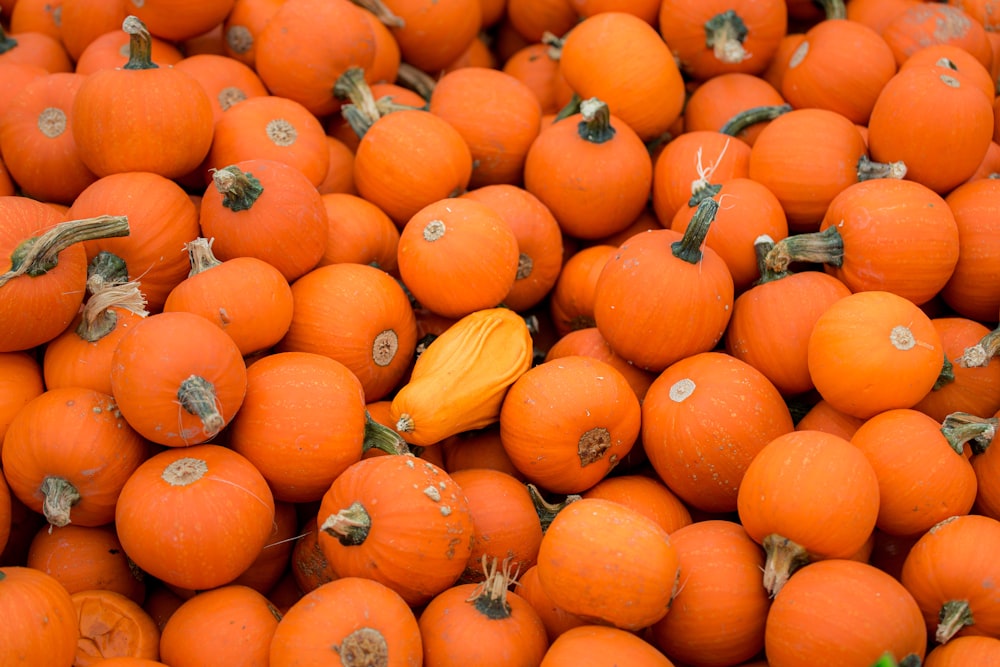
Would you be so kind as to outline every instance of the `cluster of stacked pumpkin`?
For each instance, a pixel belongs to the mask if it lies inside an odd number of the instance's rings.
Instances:
[[[600,665],[722,667],[745,665],[999,664],[1000,658],[1000,451],[991,446],[1000,414],[1000,179],[1000,132],[995,112],[1000,26],[987,1],[848,0],[643,0],[0,0],[0,419],[0,664],[60,665]]]

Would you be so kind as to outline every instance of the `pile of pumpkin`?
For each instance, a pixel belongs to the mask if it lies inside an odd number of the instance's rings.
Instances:
[[[1000,652],[1000,446],[992,446],[1000,413],[1000,115],[1000,23],[989,0],[825,0],[0,0],[0,662],[4,665],[240,665],[745,666],[998,665]]]

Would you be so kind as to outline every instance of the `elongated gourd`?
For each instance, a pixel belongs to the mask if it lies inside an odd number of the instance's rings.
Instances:
[[[391,403],[390,416],[395,428],[409,444],[422,446],[431,445],[457,433],[483,427],[497,421],[503,399],[510,385],[531,367],[533,348],[531,336],[525,320],[514,311],[504,308],[491,308],[476,311],[460,319],[434,340],[416,361],[409,382],[401,388]]]

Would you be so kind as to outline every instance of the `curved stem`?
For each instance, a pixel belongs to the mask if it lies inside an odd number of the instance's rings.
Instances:
[[[964,600],[950,600],[943,605],[939,613],[939,621],[935,633],[935,640],[941,644],[947,643],[960,630],[975,623],[968,601]]]
[[[391,455],[403,455],[411,453],[407,444],[395,431],[375,421],[366,409],[366,418],[363,451],[374,448]]]
[[[899,161],[884,163],[872,161],[867,155],[863,154],[859,159],[857,167],[857,175],[859,181],[886,178],[903,179],[907,172],[907,167],[903,161]]]
[[[706,45],[713,49],[714,56],[721,62],[731,64],[741,62],[749,57],[746,51],[743,47],[743,43],[748,34],[748,30],[742,18],[731,8],[721,13],[716,15],[705,23]]]
[[[18,41],[9,35],[3,30],[2,25],[0,25],[0,54],[3,54],[13,49],[18,46]]]
[[[112,284],[96,292],[88,299],[81,312],[81,320],[75,331],[80,338],[89,342],[96,342],[114,330],[117,323],[117,315],[113,309],[124,309],[143,317],[149,315],[145,308],[146,301],[139,289],[139,282],[128,282],[123,284]]]
[[[964,447],[967,442],[975,454],[983,454],[990,445],[996,434],[997,428],[1000,421],[997,417],[983,418],[963,412],[955,412],[946,416],[942,423],[941,431],[952,448],[960,455],[964,454]]]
[[[132,14],[123,20],[122,30],[130,36],[129,51],[129,57],[122,69],[131,70],[138,70],[159,68],[151,59],[152,36],[143,22]]]
[[[836,267],[842,266],[843,260],[843,240],[836,226],[832,226],[821,232],[814,232],[792,235],[777,242],[767,255],[765,259],[768,270],[776,272],[787,272],[789,265],[793,262],[823,263]]]
[[[975,345],[968,348],[964,351],[963,355],[956,360],[959,366],[966,368],[986,367],[990,362],[1000,351],[1000,326],[987,334]]]
[[[596,98],[591,98],[580,102],[580,111],[582,119],[578,124],[578,132],[580,137],[589,142],[599,144],[607,142],[615,136],[616,131],[610,122],[610,112],[607,104]]]
[[[533,483],[527,483],[526,486],[533,502],[542,527],[543,532],[547,531],[549,526],[559,512],[564,508],[571,503],[581,499],[581,495],[575,494],[567,495],[563,501],[559,503],[550,503],[542,496],[538,488]]]
[[[204,434],[210,438],[218,434],[226,424],[224,418],[218,409],[214,385],[205,378],[195,375],[191,375],[181,383],[177,393],[177,397],[180,404],[187,412],[198,417],[202,422]]]
[[[954,370],[953,364],[951,362],[946,356],[944,356],[942,368],[937,379],[932,387],[932,391],[938,391],[955,381]]]
[[[734,137],[754,124],[770,121],[792,110],[792,106],[786,103],[781,105],[770,105],[754,107],[743,111],[735,115],[720,128],[721,133]]]
[[[557,114],[553,122],[562,120],[580,112],[581,100],[577,93],[573,92],[570,99],[567,103]]]
[[[822,7],[826,19],[846,19],[846,9],[844,0],[814,0]]]
[[[702,258],[701,248],[719,208],[718,202],[709,198],[701,201],[687,227],[681,240],[672,243],[671,248],[673,255],[683,261],[696,265]]]
[[[185,246],[188,253],[190,266],[188,278],[223,264],[215,257],[211,249],[213,241],[203,237],[199,237],[189,242]]]
[[[258,179],[249,172],[243,172],[235,164],[221,169],[212,170],[212,177],[215,187],[223,195],[222,202],[223,206],[234,212],[238,212],[250,209],[265,190]]]
[[[11,269],[0,275],[0,288],[12,279],[24,275],[35,277],[40,276],[57,267],[59,253],[78,242],[94,239],[129,236],[129,227],[127,217],[106,215],[93,218],[63,222],[56,225],[41,235],[22,242],[11,255]]]
[[[405,21],[400,17],[396,15],[380,0],[351,0],[352,3],[370,12],[382,23],[387,27],[392,28],[401,28],[405,27]]]
[[[775,270],[767,264],[766,259],[775,245],[775,243],[771,237],[767,235],[763,235],[754,240],[754,249],[759,273],[759,277],[755,284],[762,284],[783,278],[792,274],[786,269],[781,271]]]
[[[765,549],[766,557],[763,578],[763,585],[772,598],[776,595],[794,572],[811,561],[804,547],[778,534],[770,534],[764,538],[762,545]]]
[[[356,546],[362,544],[367,537],[371,527],[371,518],[364,506],[356,501],[347,508],[342,509],[328,517],[318,528],[337,539],[344,546]]]
[[[397,81],[404,86],[416,92],[425,100],[429,101],[436,85],[435,79],[422,70],[406,62],[401,62],[397,71]]]

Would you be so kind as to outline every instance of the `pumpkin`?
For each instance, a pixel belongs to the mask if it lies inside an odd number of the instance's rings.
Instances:
[[[747,177],[750,151],[750,146],[720,131],[710,130],[686,131],[665,145],[657,155],[654,165],[652,192],[653,209],[662,226],[670,228],[673,220],[680,210],[690,207],[696,208],[702,198],[709,195],[730,179]]]
[[[960,317],[936,317],[931,321],[940,336],[946,361],[937,380],[930,391],[913,408],[926,414],[938,421],[942,421],[950,414],[959,411],[980,415],[992,415],[1000,410],[1000,360],[995,364],[992,358],[988,359],[985,366],[968,367],[954,361],[963,357],[965,351],[976,346],[990,332],[984,325],[976,321]]]
[[[226,110],[247,98],[267,95],[269,92],[254,70],[237,59],[213,53],[201,53],[187,56],[175,64],[175,68],[185,72],[201,84],[207,93],[212,106],[214,121],[218,121]]]
[[[549,299],[550,316],[557,333],[562,337],[572,331],[595,327],[594,314],[594,303],[597,282],[606,263],[617,251],[617,246],[598,244],[583,248],[571,254],[564,263]]]
[[[687,506],[660,480],[654,476],[640,472],[621,474],[607,477],[579,495],[583,498],[598,498],[613,501],[628,506],[655,521],[669,534],[692,523],[692,516]]]
[[[715,251],[701,246],[720,204],[711,199],[704,199],[683,235],[673,230],[657,230],[636,235],[621,245],[604,266],[598,279],[594,297],[594,315],[597,328],[616,353],[643,369],[659,372],[681,358],[713,348],[720,340],[730,318],[734,292],[733,279],[726,264]],[[686,327],[675,327],[677,321],[685,321]]]
[[[505,219],[487,204],[468,198],[446,198],[431,203],[416,212],[402,229],[397,250],[398,269],[403,282],[419,304],[433,312],[451,318],[460,318],[477,310],[492,308],[500,304],[513,287],[519,264],[519,255],[517,238]]]
[[[581,99],[599,98],[608,105],[609,112],[629,126],[645,142],[663,135],[680,116],[684,99],[684,88],[681,73],[667,44],[652,26],[634,15],[619,11],[606,11],[583,19],[566,34],[560,50],[560,69],[567,83]]]
[[[77,60],[75,73],[88,75],[100,70],[120,68],[127,64],[131,56],[131,35],[121,30],[123,19],[127,18],[124,13],[113,30],[99,35],[88,44]],[[171,42],[152,36],[150,40],[150,60],[159,66],[171,66],[185,57],[178,47]]]
[[[319,544],[317,525],[316,517],[309,517],[302,526],[301,535],[294,543],[290,566],[293,578],[297,588],[304,594],[311,592],[323,584],[338,578],[337,574],[332,570]]]
[[[587,356],[569,356],[542,363],[524,372],[510,387],[501,407],[499,417],[501,441],[510,459],[527,480],[552,492],[562,494],[583,492],[605,477],[630,450],[638,438],[640,425],[640,408],[638,399],[623,375],[605,362]]]
[[[817,430],[836,435],[846,440],[850,440],[858,428],[867,420],[844,413],[830,405],[827,401],[820,399],[796,422],[796,430]]]
[[[327,134],[326,141],[329,151],[329,161],[327,175],[317,188],[321,194],[336,193],[357,194],[353,178],[354,153],[352,148],[339,138]]]
[[[37,531],[30,543],[25,564],[29,567],[42,571],[56,579],[70,593],[99,588],[114,591],[140,604],[145,600],[147,586],[141,572],[133,569],[125,554],[112,524],[92,527],[73,524],[60,527],[44,526]]]
[[[666,615],[680,583],[680,575],[678,555],[667,533],[657,523],[632,509],[614,502],[597,498],[588,498],[569,503],[556,514],[543,537],[538,557],[538,575],[540,584],[553,603],[570,613],[627,630],[638,630],[657,622]]]
[[[438,445],[423,448],[422,457],[435,450],[441,457],[441,465],[451,474],[470,469],[485,469],[503,472],[524,483],[524,476],[514,465],[503,447],[498,422],[482,428],[462,432],[444,439]],[[387,423],[391,426],[391,420],[387,413]],[[387,402],[391,410],[391,400]],[[475,565],[479,565],[478,560]]]
[[[202,167],[220,169],[247,160],[273,160],[298,169],[313,186],[319,186],[328,175],[330,154],[322,124],[305,106],[293,99],[274,95],[250,97],[231,108],[215,123],[211,146]],[[208,184],[213,181],[211,170],[201,172]],[[292,177],[288,177],[281,182],[287,185]],[[303,193],[308,200],[315,198]],[[263,201],[273,198],[274,193]]]
[[[544,128],[528,149],[523,170],[525,188],[549,208],[565,234],[582,239],[596,239],[619,232],[630,224],[646,206],[652,182],[652,163],[641,138],[623,119],[612,114],[607,102],[592,96],[580,103],[580,111]]]
[[[53,339],[66,329],[75,316],[83,300],[87,274],[85,249],[79,244],[85,238],[129,234],[129,222],[124,216],[106,216],[63,222],[63,217],[52,208],[34,200],[11,195],[0,198],[0,209],[5,221],[0,239],[0,255],[7,258],[6,270],[0,276],[0,292],[3,296],[0,312],[0,351],[7,352],[26,350]]]
[[[212,181],[201,198],[199,219],[202,235],[213,240],[213,250],[221,260],[245,257],[255,257],[277,268],[288,281],[294,281],[316,266],[325,251],[328,238],[328,223],[325,206],[318,191],[300,170],[281,161],[264,159],[249,159],[212,171]]]
[[[73,71],[73,65],[57,36],[36,30],[12,31],[8,34],[0,28],[0,62],[6,62],[39,66],[52,73]]]
[[[70,127],[70,114],[74,97],[86,77],[73,73],[54,73],[29,83],[12,99],[0,125],[0,150],[11,176],[19,185],[25,194],[40,200],[69,204],[80,192],[97,178],[80,159]]]
[[[62,0],[59,4],[59,17],[58,28],[60,40],[73,61],[77,62],[86,46],[95,39],[107,33],[119,31],[123,20],[128,16],[128,8],[119,0]]]
[[[397,273],[397,254],[400,235],[399,230],[389,217],[375,205],[355,194],[344,192],[331,192],[320,195],[327,213],[328,227],[328,244],[317,266],[339,263],[369,264],[392,274]]]
[[[990,72],[971,52],[960,46],[949,43],[939,43],[927,46],[918,50],[901,65],[901,69],[915,66],[938,65],[960,72],[969,78],[970,82],[978,86],[991,101],[995,96],[995,91]]]
[[[366,458],[350,466],[336,478],[322,499],[318,513],[319,543],[333,570],[343,578],[364,577],[381,583],[398,593],[410,606],[421,606],[455,583],[466,567],[474,539],[474,524],[468,503],[457,484],[438,466],[406,455]]]
[[[793,577],[774,598],[767,616],[765,635],[765,652],[771,667],[789,667],[819,660],[833,660],[836,665],[866,667],[874,664],[887,652],[899,661],[912,655],[921,660],[926,652],[927,640],[915,600],[899,582],[871,565],[849,560],[834,559],[810,564]]]
[[[251,67],[255,67],[258,37],[263,28],[286,0],[236,0],[230,12],[222,22],[223,40],[223,54]]]
[[[0,452],[7,432],[13,418],[26,404],[45,390],[43,371],[35,357],[26,352],[0,352]]]
[[[521,42],[540,42],[546,32],[556,35],[562,35],[572,28],[580,18],[572,4],[566,0],[507,0],[507,23]]]
[[[106,659],[117,657],[127,657],[154,660],[159,657],[160,631],[152,617],[136,602],[118,592],[102,589],[93,589],[74,592],[71,597],[79,618],[80,640],[78,644],[75,665],[87,667],[101,663]]]
[[[928,630],[938,643],[945,644],[954,637],[972,634],[996,637],[1000,634],[1000,601],[991,582],[997,579],[997,563],[990,555],[1000,534],[1000,521],[986,516],[972,514],[950,517],[940,522],[923,534],[909,551],[902,568],[901,581],[917,602]],[[963,563],[961,568],[946,567],[946,563]]]
[[[422,663],[422,642],[414,612],[396,592],[377,581],[360,577],[346,577],[325,584],[308,593],[290,607],[279,622],[271,639],[269,663],[272,667],[291,667],[304,664],[350,664],[353,660],[360,664],[397,664],[401,667],[419,667]]]
[[[656,377],[642,404],[642,445],[655,471],[668,487],[690,506],[709,512],[730,512],[736,509],[738,490],[747,467],[761,449],[774,439],[793,430],[792,418],[782,396],[765,376],[747,363],[724,353],[711,351],[692,355],[674,363]]]
[[[141,281],[140,290],[146,299],[149,312],[161,312],[167,295],[188,273],[190,266],[184,245],[199,236],[198,209],[179,183],[152,172],[134,171],[102,177],[86,188],[74,201],[66,215],[71,218],[86,218],[110,213],[127,217],[131,232],[124,238],[106,238],[84,241],[88,261],[93,264],[90,273],[99,275],[104,281]]]
[[[119,538],[127,555],[141,569],[171,585],[194,590],[215,588],[233,580],[251,565],[271,535],[274,512],[273,496],[263,476],[246,458],[230,449],[217,445],[208,444],[166,449],[146,460],[131,476],[121,491],[116,508],[115,523]]]
[[[861,23],[844,19],[821,21],[809,29],[793,54],[783,75],[781,94],[795,108],[822,108],[837,112],[857,124],[866,125],[881,88],[896,74],[897,65],[891,49],[875,30]]]
[[[762,448],[747,467],[737,495],[737,509],[740,521],[749,535],[765,548],[767,554],[763,578],[764,586],[772,596],[777,594],[802,566],[814,560],[850,557],[861,548],[871,536],[877,519],[879,503],[879,483],[875,471],[861,450],[842,438],[822,431],[795,431],[777,437]]]
[[[180,42],[194,37],[208,31],[220,23],[226,17],[233,7],[235,0],[212,0],[208,2],[196,2],[188,0],[145,0],[138,3],[132,1],[137,17],[147,24],[151,32],[163,38]]]
[[[160,635],[159,654],[169,664],[178,667],[193,666],[207,662],[231,664],[235,667],[249,667],[255,664],[267,664],[271,639],[281,618],[280,612],[261,593],[242,585],[228,585],[201,593],[186,601],[170,616]]]
[[[726,73],[761,74],[767,66],[787,29],[788,17],[785,1],[753,2],[733,2],[729,0],[716,0],[694,4],[676,0],[667,0],[659,5],[659,32],[678,58],[681,69],[695,80],[704,81]]]
[[[678,554],[684,583],[680,588],[668,614],[650,628],[651,641],[673,660],[701,667],[723,667],[740,663],[758,654],[764,647],[764,631],[770,600],[760,583],[760,571],[764,563],[764,555],[760,548],[737,523],[723,520],[704,520],[671,532],[671,541]]]
[[[374,32],[362,11],[347,0],[328,2],[313,0],[292,0],[277,7],[254,38],[254,68],[273,95],[295,101],[317,117],[337,111],[340,105],[334,94],[334,82],[349,66],[367,68],[372,64],[375,54]]]
[[[69,667],[74,664],[79,636],[78,617],[69,593],[51,576],[33,568],[14,566],[0,567],[0,614],[2,633],[0,644],[0,662],[12,665],[50,665],[54,667]]]
[[[521,46],[502,63],[501,70],[522,82],[531,90],[539,102],[542,114],[555,114],[571,100],[572,93],[561,74],[558,60],[552,57],[552,47],[539,41]]]
[[[368,6],[390,29],[399,47],[403,60],[421,70],[435,73],[445,68],[461,55],[476,37],[481,25],[481,8],[479,0],[382,0],[378,2],[358,2],[362,6]]]
[[[571,628],[588,624],[587,620],[565,611],[554,604],[541,586],[538,577],[538,568],[536,564],[522,573],[517,582],[517,593],[529,603],[541,619],[545,628],[550,644],[560,635]]]
[[[88,297],[79,314],[65,331],[48,343],[45,348],[42,367],[46,386],[50,389],[73,386],[87,387],[106,394],[112,394],[110,378],[111,359],[120,338],[134,325],[149,313],[145,309],[145,299],[139,291],[139,284],[135,282],[97,286],[97,291]]]
[[[1000,659],[1000,639],[992,637],[980,636],[965,636],[953,639],[947,643],[934,647],[927,655],[923,663],[924,667],[957,667],[974,664],[989,664]]]
[[[448,121],[462,136],[469,146],[474,163],[469,188],[475,188],[499,183],[518,184],[521,179],[525,156],[540,130],[541,106],[529,87],[514,77],[499,70],[482,67],[465,67],[445,74],[435,84],[428,106],[429,111]]]
[[[780,92],[762,77],[739,72],[716,75],[698,85],[690,95],[685,105],[684,116],[685,133],[696,131],[720,131],[733,117],[742,112],[761,107],[773,107],[783,105],[785,101]],[[766,125],[764,121],[742,128],[734,136],[751,147],[759,133]]]
[[[987,68],[991,63],[991,47],[984,24],[972,18],[963,8],[950,3],[942,4],[917,2],[910,4],[894,15],[882,29],[883,37],[892,49],[897,62],[901,65],[914,53],[923,47],[939,43],[955,44],[969,51]]]
[[[71,522],[85,526],[105,525],[113,520],[118,495],[131,474],[149,455],[147,444],[125,421],[111,396],[83,387],[66,387],[46,391],[25,405],[15,416],[8,429],[1,454],[5,478],[12,492],[32,510],[43,513],[50,524],[63,527]]]
[[[874,290],[854,293],[835,302],[817,319],[808,340],[807,359],[810,376],[820,395],[834,407],[856,417],[867,418],[888,409],[912,407],[930,391],[942,368],[943,352],[940,337],[928,316],[909,300],[890,292]]]
[[[902,69],[883,86],[877,98],[868,123],[871,158],[881,162],[900,161],[906,165],[906,178],[922,184],[940,194],[945,194],[972,176],[987,153],[993,134],[992,99],[984,95],[978,86],[962,72],[933,64]],[[921,136],[920,142],[910,142],[906,137]],[[942,4],[945,10],[961,11]]]
[[[251,365],[247,372],[247,394],[230,427],[229,446],[252,462],[264,476],[277,499],[292,502],[318,501],[341,472],[362,457],[366,418],[364,390],[356,376],[343,364],[323,355],[309,352],[283,352],[268,355]]]
[[[655,374],[640,369],[631,364],[615,353],[594,326],[568,332],[560,337],[547,351],[544,360],[549,361],[569,356],[588,356],[609,364],[623,375],[641,402],[655,378]]]
[[[233,580],[232,584],[246,586],[262,594],[270,594],[288,574],[291,555],[296,542],[300,538],[299,521],[297,506],[293,503],[275,500],[275,515],[270,536],[267,543],[254,561],[240,576]]]
[[[532,498],[525,485],[515,477],[499,470],[480,468],[449,470],[449,474],[466,496],[474,526],[474,538],[472,550],[465,570],[460,579],[461,583],[482,583],[488,578],[483,563],[503,563],[512,577],[534,565],[542,536],[542,530]],[[495,604],[502,608],[502,600],[492,600],[498,593],[487,584],[482,592],[488,599],[483,601],[489,606]],[[506,578],[503,573],[494,571],[494,586]]]
[[[184,311],[197,314],[211,321],[233,338],[243,357],[270,348],[283,338],[291,324],[293,299],[288,282],[276,266],[256,257],[242,256],[223,261],[214,256],[211,241],[200,236],[188,243],[187,248],[191,269],[187,277],[170,291],[163,306],[164,312]]]
[[[401,285],[384,271],[371,266],[351,263],[340,263],[315,268],[292,284],[293,308],[292,321],[287,333],[275,349],[280,352],[296,351],[323,354],[345,365],[356,375],[363,385],[367,402],[379,400],[395,389],[410,366],[417,341],[417,326],[413,309]]]
[[[982,322],[995,322],[1000,308],[1000,291],[995,289],[998,277],[993,275],[996,264],[995,259],[1000,248],[993,243],[997,235],[993,232],[998,218],[994,214],[994,193],[1000,192],[1000,184],[991,179],[982,179],[975,182],[960,185],[947,195],[945,200],[954,217],[958,229],[960,252],[952,273],[941,291],[941,298],[955,311],[965,317]]]
[[[494,558],[489,564],[484,555],[485,580],[478,584],[469,583],[452,586],[434,597],[421,611],[418,621],[423,644],[424,664],[428,667],[444,667],[477,664],[539,665],[549,645],[545,627],[539,615],[530,604],[517,593],[508,590],[516,576],[517,566],[505,559],[502,569]]]
[[[193,313],[177,311],[149,316],[136,325],[121,339],[112,356],[111,375],[112,392],[122,416],[140,434],[156,443],[170,447],[182,447],[205,442],[216,436],[232,420],[243,401],[247,386],[246,366],[238,347],[231,337],[210,321]]]
[[[408,382],[400,388],[392,400],[390,416],[395,428],[407,442],[416,445],[430,445],[461,432],[483,427],[500,420],[501,406],[509,387],[530,368],[532,357],[532,339],[524,319],[516,313],[504,308],[489,308],[476,311],[459,320],[433,341],[415,362]]]
[[[207,155],[213,136],[213,120],[211,104],[201,85],[186,73],[169,67],[158,67],[150,58],[150,33],[139,19],[131,15],[122,23],[122,29],[131,36],[129,62],[120,69],[102,69],[87,77],[77,92],[70,115],[71,128],[83,163],[98,176],[131,171],[148,171],[170,178],[180,177],[195,169]]]
[[[867,456],[878,477],[881,501],[876,526],[886,533],[905,536],[920,535],[940,521],[950,516],[968,513],[972,508],[977,489],[976,476],[967,458],[962,453],[964,443],[954,441],[938,421],[920,412],[910,409],[891,409],[873,416],[858,428],[850,441]]]
[[[615,667],[620,664],[627,664],[633,667],[673,667],[673,663],[654,647],[633,633],[611,627],[588,624],[568,630],[555,639],[541,662],[539,667],[571,667],[575,665],[587,664],[593,667]]]

